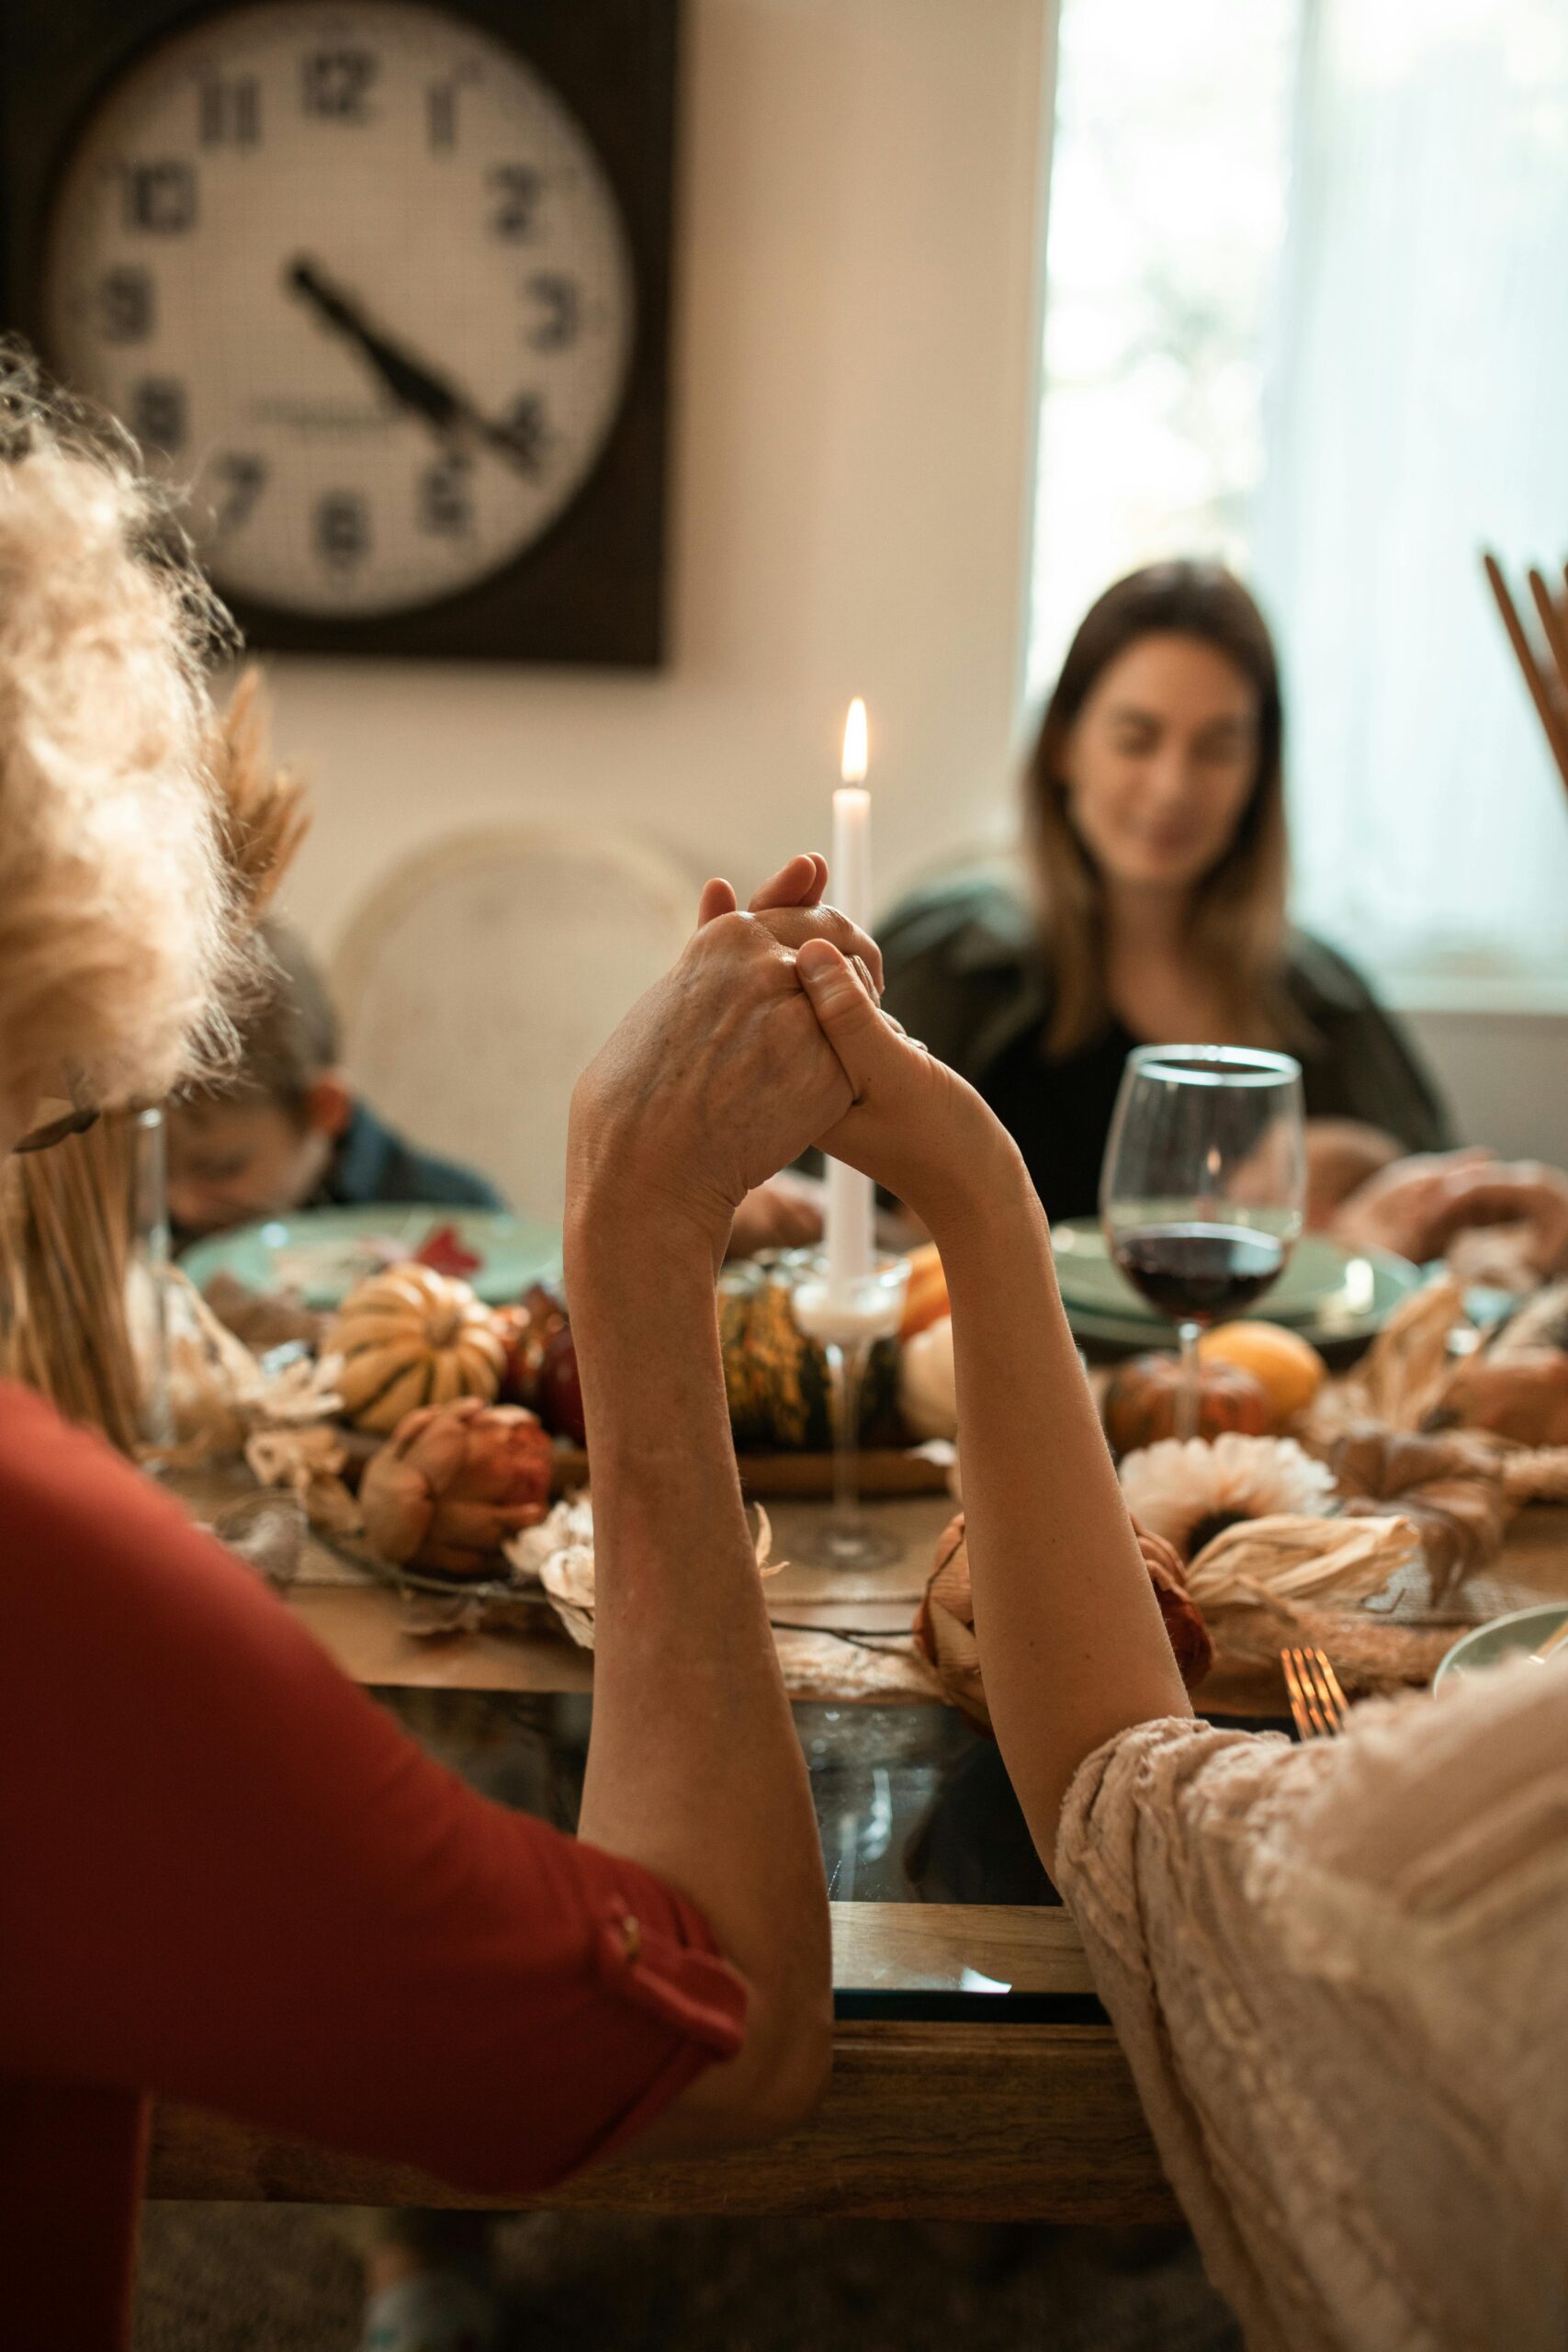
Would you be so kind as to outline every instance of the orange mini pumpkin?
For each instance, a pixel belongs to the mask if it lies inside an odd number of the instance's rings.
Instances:
[[[1117,1453],[1126,1453],[1176,1434],[1179,1400],[1187,1376],[1177,1355],[1146,1352],[1118,1366],[1103,1396],[1102,1417],[1108,1438]],[[1208,1441],[1232,1430],[1248,1435],[1267,1435],[1272,1423],[1271,1403],[1260,1382],[1248,1373],[1221,1361],[1200,1363],[1198,1435]]]

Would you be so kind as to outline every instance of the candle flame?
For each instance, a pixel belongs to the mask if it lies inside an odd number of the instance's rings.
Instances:
[[[858,696],[850,705],[844,729],[840,774],[844,784],[863,785],[867,771],[867,725],[865,702]]]

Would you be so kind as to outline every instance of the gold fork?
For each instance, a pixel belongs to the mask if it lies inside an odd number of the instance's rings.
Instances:
[[[1344,1730],[1348,1715],[1348,1706],[1330,1659],[1321,1648],[1286,1648],[1280,1653],[1293,1720],[1300,1740],[1333,1736]]]

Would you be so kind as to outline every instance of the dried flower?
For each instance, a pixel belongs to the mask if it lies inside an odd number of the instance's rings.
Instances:
[[[348,1450],[338,1424],[322,1423],[310,1427],[274,1427],[256,1430],[246,1440],[243,1458],[263,1488],[285,1488],[299,1498],[311,1526],[330,1537],[351,1538],[363,1532],[360,1510],[342,1475],[348,1459]]]
[[[506,1557],[516,1579],[539,1582],[566,1631],[580,1647],[593,1649],[596,1600],[596,1566],[591,1495],[585,1490],[558,1503],[549,1514],[505,1544]],[[754,1506],[758,1524],[753,1546],[759,1575],[765,1577],[777,1574],[786,1562],[772,1560],[772,1527],[766,1510],[759,1503]]]
[[[394,1566],[410,1566],[457,1577],[483,1576],[498,1566],[500,1548],[507,1537],[543,1520],[547,1510],[552,1457],[550,1441],[535,1416],[519,1407],[487,1406],[474,1397],[411,1413],[366,1468],[359,1497],[367,1540],[378,1555]]]
[[[1235,1523],[1278,1514],[1323,1515],[1331,1509],[1335,1480],[1325,1465],[1313,1460],[1295,1441],[1228,1432],[1213,1441],[1168,1439],[1124,1456],[1119,1473],[1127,1507],[1140,1526],[1171,1544],[1181,1559],[1190,1560],[1219,1534]]]

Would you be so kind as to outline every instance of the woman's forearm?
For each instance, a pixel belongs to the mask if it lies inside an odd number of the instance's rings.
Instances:
[[[616,1213],[588,1202],[573,1218],[568,1239],[568,1277],[592,1465],[596,1588],[593,1725],[581,1823],[582,1836],[657,1871],[703,1908],[725,1953],[750,1980],[754,1996],[748,2046],[751,2064],[820,2072],[830,2030],[830,1967],[823,1873],[807,1777],[780,1674],[739,1484],[723,1385],[711,1257],[645,1212],[623,1227]],[[795,2044],[793,2052],[765,2047],[781,2033]]]
[[[998,1741],[1039,1851],[1051,1860],[1063,1797],[1078,1763],[1099,1745],[1129,1724],[1190,1712],[1058,1295],[1045,1217],[1017,1153],[1009,1146],[931,1221],[944,1262],[952,1306],[968,1553],[986,1691]]]

